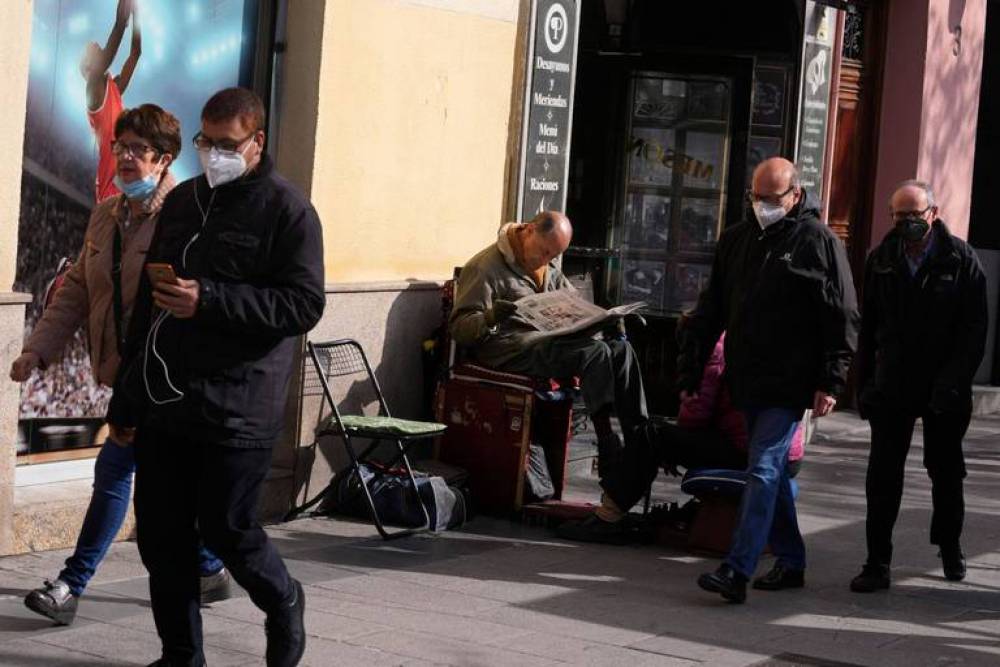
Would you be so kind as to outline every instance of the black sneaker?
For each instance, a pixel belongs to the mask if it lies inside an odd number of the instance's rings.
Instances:
[[[868,593],[888,589],[890,585],[890,571],[888,565],[879,565],[865,564],[861,573],[852,579],[850,583],[850,590],[859,593]]]
[[[604,521],[594,513],[581,520],[573,520],[565,521],[556,528],[556,534],[561,538],[574,541],[619,545],[623,545],[629,543],[629,538],[626,518],[615,522]]]
[[[45,580],[43,588],[33,589],[24,599],[24,603],[27,608],[54,621],[60,625],[71,625],[75,617],[78,603],[78,598],[70,592],[69,585],[60,579],[53,581]]]
[[[965,578],[967,570],[965,557],[960,546],[954,546],[952,547],[942,547],[938,555],[941,559],[945,578],[951,581],[960,581]]]
[[[202,606],[206,606],[212,603],[232,598],[231,577],[228,571],[223,567],[219,572],[209,575],[202,575],[200,578],[200,602]]]
[[[265,627],[267,637],[266,658],[266,667],[296,667],[304,654],[306,645],[306,635],[304,625],[305,598],[303,589],[299,581],[292,579],[294,594],[292,602],[267,615]]]
[[[754,580],[753,585],[753,589],[772,591],[794,588],[800,588],[804,586],[804,570],[798,570],[788,569],[780,564],[775,564],[771,570],[764,575]]]
[[[743,603],[746,598],[746,589],[747,577],[737,572],[730,566],[723,563],[715,572],[703,574],[699,577],[697,583],[704,590],[721,594],[722,597],[728,601],[736,603]]]

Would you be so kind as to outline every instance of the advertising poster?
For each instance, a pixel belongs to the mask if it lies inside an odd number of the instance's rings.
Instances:
[[[15,290],[32,294],[34,299],[27,312],[25,336],[30,332],[41,313],[43,295],[62,257],[77,258],[89,217],[96,200],[95,181],[99,148],[88,118],[88,107],[96,101],[89,95],[85,76],[94,52],[114,53],[106,74],[120,86],[124,108],[154,102],[179,117],[182,127],[182,151],[171,169],[179,182],[201,172],[191,140],[199,128],[200,107],[218,89],[239,84],[241,63],[252,49],[253,36],[243,32],[257,4],[252,0],[37,0],[33,4],[31,52],[26,114]],[[35,373],[22,387],[21,420],[103,418],[110,392],[94,383],[82,329],[66,349],[63,360]],[[22,448],[59,448],[80,443],[41,443],[22,422]],[[103,104],[108,90],[101,85],[96,102]]]

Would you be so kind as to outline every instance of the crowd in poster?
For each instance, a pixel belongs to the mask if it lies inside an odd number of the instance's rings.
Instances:
[[[182,152],[171,168],[178,181],[195,175],[200,169],[190,140],[198,129],[200,109],[212,91],[239,83],[241,58],[247,41],[243,33],[246,0],[73,0],[34,0],[33,9],[15,290],[34,296],[26,317],[26,336],[41,313],[42,296],[61,258],[78,256],[90,213],[99,195],[94,184],[100,150],[87,115],[108,102],[106,88],[101,84],[96,101],[88,90],[89,56],[106,48],[115,53],[106,74],[120,91],[125,108],[149,102],[162,106],[181,120],[184,142]],[[84,335],[80,331],[60,361],[38,372],[22,387],[21,418],[94,417],[103,415],[109,391],[96,385],[91,374]],[[105,71],[95,73],[103,83]]]

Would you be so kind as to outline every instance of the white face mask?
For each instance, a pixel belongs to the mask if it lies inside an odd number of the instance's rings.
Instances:
[[[214,147],[207,151],[199,151],[199,158],[210,188],[228,183],[242,176],[247,171],[247,163],[243,153],[252,141],[240,151],[225,151]]]
[[[787,215],[787,211],[781,205],[776,205],[761,201],[755,201],[753,204],[753,211],[761,228],[764,229],[780,221]]]

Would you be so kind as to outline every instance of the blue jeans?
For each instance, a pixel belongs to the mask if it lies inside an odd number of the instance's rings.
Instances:
[[[805,570],[805,546],[798,527],[793,490],[788,472],[787,459],[792,439],[802,417],[803,412],[784,408],[746,409],[745,415],[749,432],[747,482],[741,500],[738,524],[735,530],[730,551],[725,561],[727,565],[748,578],[754,574],[761,551],[769,543],[780,565],[788,569]]]
[[[108,437],[95,461],[93,492],[74,552],[65,562],[65,566],[58,578],[67,583],[73,595],[78,596],[83,592],[121,527],[127,513],[135,465],[133,446],[119,446]],[[223,568],[223,563],[204,546],[200,546],[199,564],[202,575],[214,574]]]

